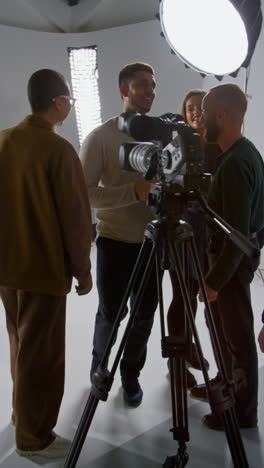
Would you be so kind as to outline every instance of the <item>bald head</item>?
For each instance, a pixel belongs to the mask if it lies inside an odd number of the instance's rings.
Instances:
[[[216,109],[223,108],[227,111],[231,118],[238,119],[242,123],[245,113],[247,109],[247,101],[246,97],[244,93],[240,88],[240,87],[234,84],[228,83],[211,88],[209,92],[213,99],[215,103]]]
[[[218,143],[223,151],[230,146],[232,142],[234,142],[242,136],[241,129],[244,117],[247,107],[247,102],[246,97],[242,90],[235,84],[224,84],[213,88],[207,93],[203,99],[202,106],[203,111],[202,118],[205,130],[205,138],[208,143]]]

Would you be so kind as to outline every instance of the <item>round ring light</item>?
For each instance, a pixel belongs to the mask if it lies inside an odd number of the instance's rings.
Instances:
[[[210,74],[218,76],[222,76],[236,72],[242,66],[247,66],[253,53],[261,29],[262,19],[260,0],[161,0],[159,17],[163,34],[172,50],[186,65],[203,74]]]

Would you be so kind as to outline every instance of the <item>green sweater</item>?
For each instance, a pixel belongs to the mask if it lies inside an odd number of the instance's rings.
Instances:
[[[78,156],[70,143],[55,133],[50,123],[35,115],[29,115],[18,125],[0,132],[0,285],[39,293],[55,295],[65,295],[70,289],[73,275],[84,286],[91,286],[90,263],[91,221],[90,208],[86,186],[82,169]]]
[[[264,226],[264,164],[261,156],[253,144],[247,139],[243,137],[238,140],[224,153],[217,158],[215,175],[209,193],[208,202],[211,208],[229,224],[249,238],[251,233],[259,233]],[[215,235],[217,250],[217,254],[215,262],[209,271],[205,279],[208,285],[215,290],[219,291],[235,272],[243,256],[243,252],[224,236],[222,232],[216,231]],[[262,239],[260,239],[261,248],[263,244]]]

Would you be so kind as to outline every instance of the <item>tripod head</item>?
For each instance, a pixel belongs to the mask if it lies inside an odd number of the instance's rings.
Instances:
[[[208,216],[204,218],[207,223],[213,224],[222,230],[223,234],[227,236],[241,251],[249,257],[255,258],[260,256],[260,250],[240,232],[236,230],[215,212],[210,208],[205,198],[198,189],[185,190],[180,186],[174,184],[169,186],[162,184],[154,184],[152,189],[149,195],[147,203],[152,209],[155,215],[161,224],[167,224],[168,229],[173,225],[177,224],[187,211],[190,202],[198,202],[203,210]]]

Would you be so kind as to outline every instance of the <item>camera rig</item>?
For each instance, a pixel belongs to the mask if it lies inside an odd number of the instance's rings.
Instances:
[[[119,129],[131,136],[140,141],[123,143],[120,148],[119,158],[120,160],[120,168],[127,171],[134,171],[143,173],[146,180],[150,180],[154,178],[159,179],[160,183],[172,191],[187,191],[193,189],[200,189],[204,194],[208,191],[212,174],[204,173],[204,153],[200,135],[194,132],[192,128],[184,122],[182,116],[175,114],[165,114],[160,117],[150,117],[136,113],[123,113],[119,118]],[[159,141],[159,146],[152,141]]]
[[[99,400],[106,401],[114,380],[114,376],[131,329],[138,312],[151,270],[155,263],[156,279],[160,314],[162,357],[169,359],[173,426],[172,431],[174,439],[178,441],[178,451],[176,455],[166,457],[163,468],[184,468],[189,460],[186,443],[189,439],[185,363],[184,355],[185,345],[184,337],[165,336],[165,327],[162,285],[162,270],[170,268],[164,259],[170,254],[174,261],[182,295],[184,300],[186,316],[197,346],[200,363],[204,377],[211,409],[221,417],[235,468],[249,468],[234,407],[234,382],[229,381],[226,367],[221,354],[221,348],[205,288],[191,226],[181,220],[190,200],[197,200],[213,222],[245,253],[250,256],[259,255],[259,250],[240,233],[235,230],[210,209],[200,190],[203,185],[203,156],[202,145],[198,141],[198,135],[194,133],[176,115],[174,123],[171,117],[151,118],[137,114],[120,116],[120,126],[131,136],[143,142],[123,145],[120,150],[120,164],[123,169],[141,172],[151,179],[156,175],[159,179],[158,190],[149,194],[148,203],[156,214],[158,218],[147,225],[142,246],[126,291],[121,303],[105,350],[101,361],[93,376],[91,390],[68,456],[63,468],[74,468],[76,464],[86,436],[98,405]],[[196,328],[184,269],[188,252],[191,253],[205,305],[212,343],[216,351],[221,381],[215,387],[210,383],[203,356],[200,341]],[[124,334],[110,370],[108,370],[109,357],[121,320],[124,316],[131,290],[140,281]],[[159,139],[165,147],[163,150],[157,145],[144,141]],[[183,262],[179,255],[179,247],[183,247]]]

